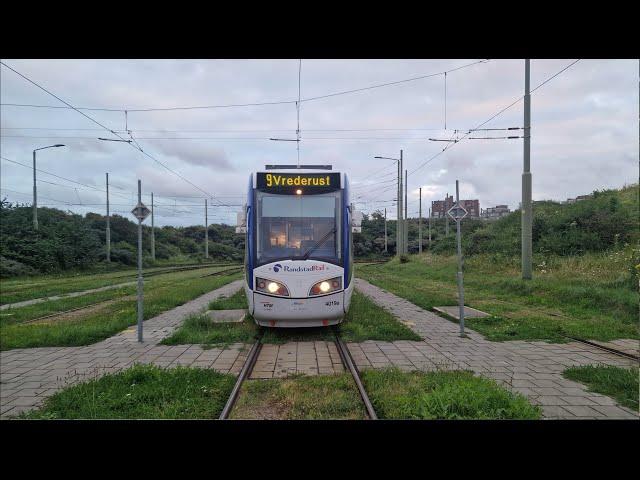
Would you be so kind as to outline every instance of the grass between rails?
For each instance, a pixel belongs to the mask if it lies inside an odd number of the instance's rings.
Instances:
[[[361,374],[365,388],[379,418],[388,419],[539,419],[541,415],[539,407],[531,405],[523,395],[511,392],[490,379],[475,376],[467,371],[403,372],[396,368],[379,370],[366,369]]]
[[[19,418],[28,419],[218,419],[235,382],[235,376],[228,374],[222,374],[210,369],[189,368],[183,367],[164,369],[149,365],[137,365],[122,372],[106,375],[98,379],[70,387],[48,398],[41,409],[22,414]]]
[[[623,368],[614,366],[598,365],[597,366],[590,365],[586,366],[569,368],[562,373],[564,377],[574,381],[582,383],[588,386],[590,391],[606,395],[613,398],[621,404],[636,411],[639,409],[639,369],[634,367],[632,368]]]
[[[35,319],[43,316],[66,311],[71,309],[83,307],[100,302],[108,300],[115,299],[128,295],[135,294],[136,288],[134,285],[95,293],[76,297],[71,297],[53,301],[48,301],[18,308],[14,308],[0,311],[0,326],[16,324]],[[51,321],[55,321],[59,317],[54,317]]]
[[[532,406],[523,395],[510,392],[492,380],[475,376],[468,371],[405,372],[393,368],[381,370],[366,370],[362,372],[363,382],[379,418],[390,419],[539,419],[541,415],[540,407]],[[363,404],[353,380],[348,373],[334,375],[320,376],[295,376],[284,379],[252,380],[245,382],[241,390],[238,401],[231,414],[231,419],[367,419]]]
[[[115,284],[135,281],[137,276],[137,270],[130,268],[106,273],[82,274],[77,273],[71,274],[49,275],[28,278],[24,279],[0,280],[0,304],[8,304],[38,298],[60,295],[68,293],[93,289]],[[168,268],[168,266],[160,267],[144,268],[144,274],[154,274]],[[218,269],[222,269],[234,266],[214,265]],[[174,272],[166,272],[170,275]]]
[[[421,338],[407,327],[396,320],[390,313],[376,305],[357,291],[353,293],[350,309],[343,323],[338,327],[341,337],[347,342],[358,342],[366,340],[392,341],[397,340],[421,340]],[[193,315],[186,319],[182,326],[171,336],[161,342],[166,345],[185,344],[203,344],[207,345],[226,344],[237,342],[254,342],[259,330],[253,319],[249,314],[242,323],[214,323],[205,315]],[[316,328],[265,328],[262,343],[276,344],[297,341],[334,341],[334,335],[331,329],[324,327]],[[218,299],[209,305],[210,310],[247,308],[246,296],[243,289],[228,298]]]
[[[0,350],[52,346],[74,346],[91,344],[111,336],[136,323],[136,299],[128,299],[115,302],[97,312],[79,316],[72,321],[30,324],[20,324],[4,325],[0,331]],[[145,320],[183,304],[190,300],[241,277],[240,273],[201,278],[202,271],[173,273],[170,277],[156,278],[149,281],[145,287],[144,314]]]
[[[238,400],[230,415],[230,419],[278,419],[282,420],[355,419],[366,419],[366,412],[358,391],[352,378],[349,374],[338,374],[322,376],[293,376],[285,379],[249,380],[244,383],[241,389]]]
[[[629,249],[601,254],[593,254],[576,257],[538,260],[533,281],[520,280],[519,259],[488,255],[477,255],[465,260],[465,304],[490,313],[491,317],[480,319],[466,319],[466,324],[491,340],[545,340],[557,342],[565,341],[563,334],[583,338],[607,341],[618,338],[640,338],[637,314],[639,298],[635,277],[629,266],[634,260],[635,250]],[[457,304],[456,273],[456,257],[428,255],[411,256],[408,263],[402,264],[395,260],[383,265],[359,266],[357,271],[359,276],[426,309],[441,305],[453,305]]]

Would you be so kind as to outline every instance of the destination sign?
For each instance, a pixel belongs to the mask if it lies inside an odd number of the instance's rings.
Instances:
[[[289,173],[271,173],[257,172],[257,188],[264,191],[271,191],[283,193],[297,193],[297,189],[304,193],[319,193],[336,190],[340,189],[340,173],[307,173],[303,174]]]

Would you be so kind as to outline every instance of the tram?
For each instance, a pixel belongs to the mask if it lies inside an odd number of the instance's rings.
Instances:
[[[273,327],[313,327],[334,325],[340,323],[348,311],[353,290],[353,250],[352,233],[360,231],[362,215],[349,200],[349,183],[346,173],[333,171],[330,165],[266,165],[265,170],[250,173],[246,206],[238,215],[237,233],[245,233],[245,288],[250,312],[258,325]]]

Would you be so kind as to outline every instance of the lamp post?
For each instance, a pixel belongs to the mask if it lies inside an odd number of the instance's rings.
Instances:
[[[54,148],[66,146],[63,144],[57,144],[38,148],[33,150],[33,221],[34,229],[36,230],[38,229],[37,210],[37,197],[36,174],[36,151],[45,149],[50,148]]]
[[[401,255],[404,251],[404,229],[402,205],[403,204],[402,193],[403,189],[402,184],[402,161],[403,151],[400,149],[400,158],[398,159],[390,157],[376,156],[373,158],[378,159],[385,159],[397,162],[398,168],[397,193],[397,215],[396,238],[396,256]]]

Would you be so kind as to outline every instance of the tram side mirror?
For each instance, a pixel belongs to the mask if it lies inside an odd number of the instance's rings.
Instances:
[[[237,223],[235,231],[236,234],[245,234],[247,230],[246,223],[246,206],[242,211],[237,213]]]
[[[361,225],[363,217],[363,213],[360,211],[355,210],[354,206],[353,204],[351,209],[352,213],[352,220],[351,224],[352,228],[352,232],[357,233],[361,233]]]

